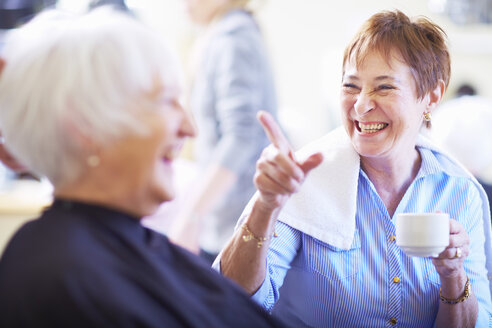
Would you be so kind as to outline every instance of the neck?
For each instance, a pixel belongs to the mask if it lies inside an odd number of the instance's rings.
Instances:
[[[150,208],[147,202],[140,200],[143,199],[132,190],[129,191],[128,187],[118,182],[126,179],[114,179],[114,181],[108,181],[105,179],[100,179],[96,176],[86,175],[84,177],[61,188],[55,188],[54,195],[56,198],[60,198],[88,203],[97,204],[118,210],[138,218],[149,215],[155,212],[156,208]]]
[[[391,218],[398,205],[406,191],[416,176],[420,168],[421,160],[419,152],[414,148],[409,151],[409,156],[399,157],[398,156],[392,157],[381,158],[361,157],[361,167],[374,185],[379,195],[385,204]]]
[[[238,9],[245,9],[245,8],[247,1],[231,1],[223,6],[218,8],[212,16],[208,25],[212,25],[219,20],[230,11]]]

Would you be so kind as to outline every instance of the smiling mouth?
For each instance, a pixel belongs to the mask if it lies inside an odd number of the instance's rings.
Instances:
[[[181,151],[181,145],[175,147],[174,148],[162,157],[163,162],[167,163],[168,164],[172,163],[179,155]]]
[[[357,121],[355,121],[355,125],[358,131],[363,133],[367,133],[369,134],[378,132],[382,130],[388,126],[388,123],[364,123]]]

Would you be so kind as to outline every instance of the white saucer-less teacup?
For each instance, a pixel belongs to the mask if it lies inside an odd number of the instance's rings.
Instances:
[[[401,213],[396,215],[396,243],[408,256],[429,257],[437,257],[449,244],[449,215],[445,213]]]

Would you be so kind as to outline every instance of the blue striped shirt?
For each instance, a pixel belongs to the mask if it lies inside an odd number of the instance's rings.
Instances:
[[[292,323],[296,327],[310,326],[319,327],[433,327],[438,310],[440,279],[430,258],[409,257],[399,249],[394,240],[395,226],[375,188],[365,173],[361,169],[357,194],[356,229],[354,240],[349,250],[343,250],[322,242],[281,222],[277,222],[276,230],[280,236],[272,240],[267,259],[267,271],[265,280],[253,298],[268,310]],[[481,200],[478,191],[472,181],[460,174],[460,169],[446,159],[425,148],[419,148],[422,159],[421,168],[396,209],[395,214],[403,212],[433,212],[440,210],[462,223],[471,240],[470,254],[465,261],[464,266],[479,304],[477,327],[492,327],[492,312],[491,299],[485,264]]]

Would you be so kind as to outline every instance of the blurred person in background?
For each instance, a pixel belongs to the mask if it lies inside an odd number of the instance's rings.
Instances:
[[[0,260],[0,327],[266,327],[279,326],[278,322],[247,297],[243,290],[210,268],[203,260],[169,241],[165,236],[143,227],[139,219],[154,212],[160,204],[174,198],[173,164],[186,138],[196,135],[191,118],[180,103],[179,65],[158,35],[127,15],[101,7],[84,15],[70,15],[54,11],[45,12],[9,35],[0,62],[0,127],[13,155],[39,176],[46,176],[54,186],[54,202],[39,218],[23,225],[11,239]]]
[[[299,327],[490,327],[492,320],[491,286],[492,270],[491,224],[488,200],[483,189],[468,171],[419,134],[422,126],[429,126],[431,115],[440,102],[450,79],[450,58],[444,31],[425,17],[411,19],[399,10],[378,12],[365,22],[345,49],[342,70],[340,101],[343,126],[307,146],[295,154],[271,117],[265,112],[259,117],[272,143],[263,153],[257,165],[255,180],[258,192],[239,220],[235,234],[214,264],[221,272],[239,283],[266,309]],[[399,213],[431,213],[441,211],[449,214],[449,245],[436,257],[412,257],[403,252],[396,243],[395,217]]]
[[[456,98],[458,98],[464,96],[475,96],[477,93],[475,88],[471,85],[467,83],[464,83],[459,86],[456,91]]]
[[[52,7],[56,6],[57,0],[0,0],[0,29],[5,30],[16,28],[20,26],[25,23],[33,17],[40,11],[45,8]]]
[[[447,101],[440,105],[436,111],[435,116],[436,120],[429,132],[431,137],[442,147],[445,149],[457,159],[474,175],[484,188],[490,201],[492,195],[492,99],[477,95],[475,88],[469,84],[462,84],[457,88],[456,97]]]
[[[203,33],[196,43],[195,50],[191,65],[191,80],[189,99],[190,108],[195,115],[198,130],[198,134],[193,146],[195,157],[199,165],[199,178],[193,185],[193,189],[187,197],[186,211],[182,212],[171,232],[172,240],[200,254],[211,263],[233,233],[235,223],[245,205],[254,192],[253,176],[255,171],[255,163],[263,148],[268,144],[268,140],[256,118],[258,110],[264,110],[276,116],[276,98],[272,73],[260,29],[252,14],[247,8],[249,0],[184,0],[190,19],[203,28]]]

